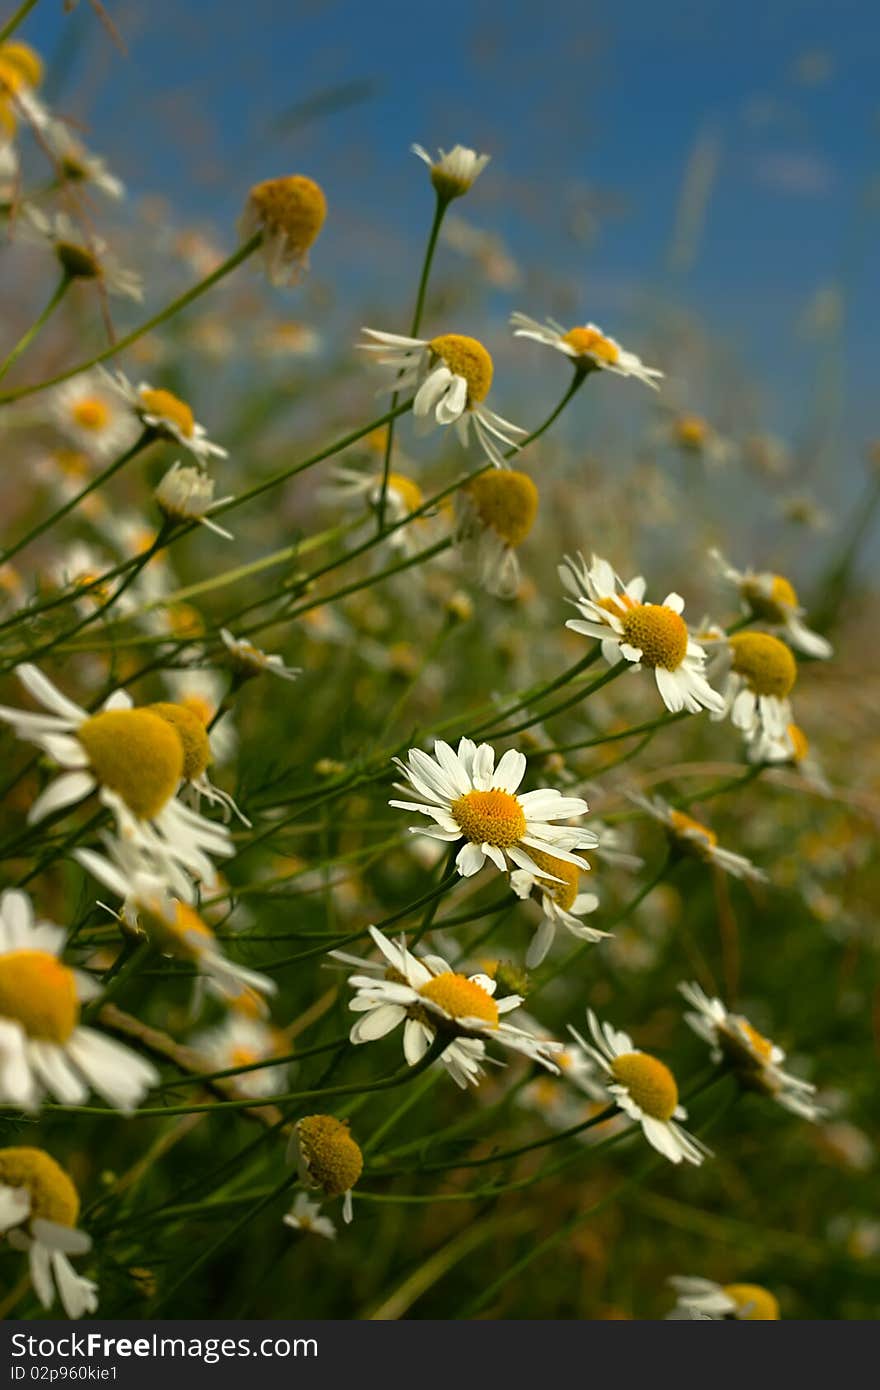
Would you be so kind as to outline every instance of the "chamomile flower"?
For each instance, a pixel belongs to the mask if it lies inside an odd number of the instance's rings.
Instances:
[[[791,722],[782,735],[770,735],[759,728],[746,738],[746,755],[750,763],[760,765],[788,765],[796,768],[813,790],[822,795],[830,793],[830,787],[819,761],[813,752],[808,737],[799,725]]]
[[[180,445],[194,455],[199,464],[206,466],[212,457],[227,458],[227,451],[209,439],[205,427],[196,421],[190,405],[170,391],[142,382],[135,387],[120,370],[113,375],[103,372],[102,376],[109,389],[115,390],[126,403],[136,419],[156,436]]]
[[[284,1224],[296,1230],[332,1240],[336,1239],[336,1228],[330,1218],[321,1215],[320,1203],[311,1201],[304,1192],[296,1196],[292,1210],[282,1218]]]
[[[327,501],[355,501],[364,503],[374,512],[378,512],[382,492],[383,472],[368,472],[341,465],[333,470],[333,484],[322,492]],[[424,505],[426,499],[419,485],[410,477],[397,471],[392,471],[388,474],[386,493],[386,521],[391,524],[401,523]],[[389,546],[405,553],[416,553],[423,541],[418,534],[425,529],[426,516],[422,514],[407,525],[397,525],[387,538]]]
[[[97,461],[114,458],[129,450],[142,433],[144,428],[120,400],[118,393],[110,387],[104,374],[85,372],[72,378],[52,391],[49,402],[49,418],[70,443]]]
[[[588,565],[580,553],[577,558],[567,557],[559,569],[559,575],[581,617],[565,623],[572,630],[601,641],[603,658],[612,666],[621,659],[633,663],[635,669],[652,669],[662,701],[671,712],[699,713],[702,708],[723,712],[724,699],[710,686],[705,676],[706,654],[702,646],[692,638],[682,615],[685,601],[676,593],[668,594],[661,605],[644,602],[646,583],[640,575],[624,585],[607,561],[594,555]]]
[[[811,1084],[784,1071],[785,1051],[759,1033],[745,1016],[733,1013],[726,1008],[720,999],[707,996],[696,982],[679,984],[679,990],[693,1009],[684,1016],[690,1027],[711,1046],[712,1061],[730,1066],[743,1087],[770,1097],[787,1110],[812,1122],[822,1117],[823,1111],[813,1100],[816,1088]]]
[[[363,332],[372,340],[361,346],[363,350],[374,354],[378,364],[394,371],[393,391],[414,388],[413,413],[417,428],[427,431],[435,425],[443,427],[454,424],[462,444],[468,445],[470,425],[487,458],[497,467],[505,467],[505,460],[496,442],[513,449],[526,431],[499,416],[485,405],[494,374],[492,357],[480,341],[465,335],[449,333],[425,340],[365,328]]]
[[[341,1121],[332,1116],[317,1114],[301,1118],[294,1127],[294,1141],[301,1179],[311,1187],[319,1189],[328,1197],[343,1196],[343,1219],[347,1225],[352,1219],[352,1190],[359,1179],[363,1168],[363,1156],[359,1146],[350,1133],[348,1121]]]
[[[143,281],[139,274],[123,267],[102,238],[93,235],[85,242],[82,234],[67,214],[59,212],[51,216],[29,203],[24,206],[24,216],[21,221],[21,233],[25,240],[44,244],[49,243],[64,273],[72,279],[99,280],[108,293],[141,302],[144,296]]]
[[[734,1284],[723,1286],[707,1279],[696,1277],[674,1276],[669,1281],[675,1291],[677,1298],[676,1307],[667,1315],[667,1319],[680,1320],[696,1317],[711,1320],[780,1320],[779,1302],[772,1293],[762,1286],[751,1284]]]
[[[665,375],[658,369],[647,367],[636,354],[625,350],[612,338],[608,337],[593,323],[566,329],[552,319],[543,324],[520,312],[514,312],[510,320],[515,336],[534,340],[557,351],[571,359],[581,371],[605,370],[626,377],[632,377],[657,390],[657,380]]]
[[[494,1042],[524,1055],[553,1071],[558,1070],[551,1058],[559,1046],[501,1020],[523,1002],[517,994],[495,1000],[496,982],[483,973],[469,977],[454,971],[440,956],[428,955],[418,958],[406,949],[403,939],[397,947],[373,926],[369,935],[384,957],[385,963],[356,961],[360,969],[372,972],[352,975],[349,982],[356,992],[349,1007],[360,1016],[350,1032],[351,1042],[358,1044],[382,1038],[404,1023],[403,1048],[408,1065],[416,1065],[438,1037],[449,1042],[440,1057],[455,1082],[462,1088],[480,1081],[486,1042]]]
[[[228,659],[240,679],[248,679],[267,673],[288,681],[295,681],[301,673],[301,668],[293,668],[286,666],[281,656],[276,653],[266,653],[245,639],[236,639],[227,629],[221,629],[221,637],[227,652]]]
[[[72,131],[66,122],[52,117],[43,131],[44,143],[55,160],[62,178],[68,182],[88,185],[95,188],[114,200],[121,200],[125,194],[125,188],[121,180],[111,173],[104,159],[91,153]]]
[[[538,511],[538,490],[531,478],[520,470],[502,469],[483,473],[456,493],[458,542],[464,553],[475,565],[479,584],[488,592],[503,598],[514,597],[520,585],[520,569],[516,551],[531,531]]]
[[[710,1151],[698,1140],[681,1127],[678,1121],[686,1118],[686,1112],[679,1102],[678,1086],[670,1069],[656,1057],[635,1048],[627,1034],[599,1021],[591,1009],[587,1015],[592,1044],[588,1043],[570,1025],[569,1030],[580,1045],[600,1066],[605,1075],[607,1093],[629,1117],[639,1123],[649,1144],[675,1165],[683,1161],[699,1166]]]
[[[468,147],[456,144],[448,153],[441,149],[435,161],[421,144],[413,144],[410,148],[430,169],[431,181],[440,199],[448,202],[467,193],[490,160],[491,156],[477,153]]]
[[[320,186],[313,180],[302,174],[264,180],[251,189],[239,227],[240,234],[245,241],[257,233],[261,233],[261,250],[267,277],[272,285],[296,284],[308,265],[308,253],[322,228],[327,212],[326,198]]]
[[[632,794],[630,799],[644,811],[664,826],[673,845],[677,850],[719,868],[735,877],[765,883],[767,875],[751,863],[750,859],[719,846],[717,834],[702,822],[672,807],[658,796],[651,799]]]
[[[28,1253],[32,1287],[43,1307],[51,1308],[57,1294],[68,1317],[74,1319],[97,1311],[97,1284],[76,1273],[67,1256],[86,1254],[91,1247],[91,1237],[76,1228],[80,1207],[79,1193],[66,1171],[44,1150],[32,1147],[0,1147],[0,1237],[5,1235],[11,1247]]]
[[[609,935],[580,920],[598,909],[599,900],[596,894],[579,892],[580,871],[577,866],[555,857],[533,850],[532,856],[541,871],[551,877],[540,877],[527,870],[519,869],[511,873],[510,880],[515,893],[523,900],[535,895],[542,909],[543,918],[530,944],[525,959],[526,968],[537,968],[548,954],[558,927],[563,927],[579,940],[595,943]]]
[[[781,737],[793,721],[789,696],[797,678],[797,663],[789,647],[777,637],[765,632],[743,631],[726,636],[713,643],[713,676],[716,669],[724,684],[722,709],[711,714],[713,718],[730,717],[733,724],[751,738],[764,734],[774,738]]]
[[[584,870],[590,866],[571,850],[596,846],[596,835],[584,829],[552,824],[585,814],[589,805],[580,797],[567,797],[550,787],[517,795],[527,765],[525,755],[515,750],[506,751],[495,768],[495,752],[489,744],[475,745],[469,738],[461,738],[457,751],[441,740],[434,742],[434,757],[418,749],[410,749],[407,763],[394,759],[409,785],[422,801],[390,801],[391,806],[421,813],[435,823],[429,827],[412,827],[412,832],[450,843],[464,842],[456,857],[457,872],[467,878],[478,872],[488,858],[501,872],[507,872],[509,862],[540,877],[547,877],[533,856],[532,851],[553,856]]]
[[[772,572],[740,571],[729,564],[718,550],[711,550],[710,556],[726,579],[737,587],[745,612],[782,634],[792,647],[814,658],[827,659],[833,654],[833,648],[827,640],[809,629],[803,621],[805,610],[799,603],[797,594],[792,584],[786,577]]]
[[[0,1097],[2,1101],[33,1112],[47,1093],[65,1104],[82,1104],[93,1090],[115,1108],[125,1112],[133,1109],[159,1077],[153,1067],[123,1045],[80,1023],[80,1003],[93,997],[96,991],[91,978],[64,965],[59,958],[64,944],[64,930],[47,921],[35,920],[30,898],[19,890],[7,890],[0,898]]]
[[[209,514],[211,510],[231,500],[231,496],[214,499],[215,481],[199,467],[186,465],[176,461],[161,479],[154,492],[156,502],[164,517],[171,522],[198,522],[225,539],[233,539],[232,534],[211,520]]]
[[[237,1093],[250,1098],[265,1098],[284,1092],[288,1068],[284,1065],[271,1065],[274,1058],[290,1049],[281,1033],[261,1018],[238,1010],[233,1006],[219,1025],[193,1038],[191,1046],[213,1071],[229,1070],[233,1068],[248,1067],[265,1060],[269,1065],[241,1072],[227,1079],[229,1084]],[[261,997],[248,992],[244,997],[249,999]]]

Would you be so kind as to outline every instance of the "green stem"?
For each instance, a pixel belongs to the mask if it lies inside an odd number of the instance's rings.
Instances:
[[[25,0],[0,29],[0,43],[5,42],[19,26],[36,5],[37,0]]]
[[[14,364],[36,338],[66,293],[72,281],[72,277],[64,272],[46,306],[34,322],[0,364],[0,380],[2,380]]]

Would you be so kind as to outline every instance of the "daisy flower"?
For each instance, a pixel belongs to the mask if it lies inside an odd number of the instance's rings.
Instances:
[[[345,466],[339,466],[332,471],[334,482],[332,486],[322,490],[324,499],[331,502],[364,501],[372,512],[378,512],[382,490],[383,474],[363,471]],[[397,471],[388,473],[386,496],[386,520],[393,525],[402,522],[424,505],[426,499],[419,485],[411,478]],[[420,545],[419,531],[424,529],[426,518],[424,514],[414,518],[408,526],[398,525],[387,538],[389,546],[405,553],[415,553]]]
[[[70,1177],[50,1155],[41,1149],[23,1146],[0,1148],[0,1236],[5,1234],[12,1248],[28,1252],[32,1287],[43,1307],[49,1309],[58,1295],[67,1316],[74,1319],[96,1312],[98,1304],[96,1284],[76,1273],[67,1256],[85,1254],[91,1247],[90,1237],[76,1228],[80,1205],[79,1195]]]
[[[435,161],[421,144],[413,144],[410,148],[430,169],[431,181],[440,199],[448,202],[467,193],[490,160],[491,156],[477,153],[468,147],[456,144],[448,153],[441,149]]]
[[[363,1167],[363,1157],[360,1147],[350,1134],[348,1122],[328,1115],[318,1114],[302,1118],[294,1125],[294,1144],[301,1180],[311,1187],[321,1189],[327,1197],[343,1196],[343,1219],[347,1225],[352,1219],[352,1190],[360,1177]]]
[[[292,1210],[282,1218],[284,1224],[294,1229],[326,1238],[332,1240],[336,1239],[336,1228],[329,1218],[320,1214],[321,1210],[319,1203],[311,1201],[303,1192],[296,1197]]]
[[[243,240],[248,240],[257,233],[261,233],[261,249],[266,273],[270,283],[277,286],[296,284],[308,265],[308,253],[321,230],[326,216],[327,204],[323,190],[316,182],[304,175],[292,175],[262,181],[251,189],[238,229]]]
[[[656,685],[667,710],[697,713],[704,708],[722,713],[725,701],[708,683],[705,677],[706,652],[691,636],[682,615],[684,601],[676,592],[668,594],[661,605],[644,602],[646,583],[640,575],[624,585],[607,561],[593,555],[589,567],[580,553],[576,559],[567,556],[558,573],[581,617],[567,621],[567,628],[601,641],[603,658],[612,666],[621,659],[633,663],[635,669],[653,669]]]
[[[125,188],[122,182],[111,173],[104,159],[89,152],[64,121],[52,117],[43,131],[44,142],[59,166],[61,176],[69,182],[93,186],[114,200],[121,200],[125,194]]]
[[[120,370],[113,374],[101,372],[108,389],[115,391],[126,403],[136,419],[156,436],[177,444],[191,452],[202,466],[206,466],[212,457],[227,457],[227,451],[209,439],[205,427],[196,421],[190,405],[166,389],[153,387],[145,382],[140,382],[136,388]]]
[[[483,973],[468,977],[453,970],[440,956],[428,955],[418,958],[408,951],[403,940],[396,946],[374,927],[369,928],[372,940],[385,958],[380,964],[343,956],[371,974],[354,974],[348,981],[356,992],[349,1009],[361,1015],[351,1030],[350,1039],[355,1045],[382,1038],[404,1023],[403,1050],[410,1067],[420,1062],[437,1037],[450,1040],[440,1057],[455,1082],[461,1087],[480,1082],[486,1042],[492,1041],[524,1055],[553,1071],[558,1070],[551,1058],[559,1046],[500,1020],[523,1002],[518,994],[495,1000],[496,982]]]
[[[676,1306],[666,1317],[675,1321],[696,1317],[712,1320],[780,1320],[779,1302],[771,1292],[759,1285],[745,1284],[720,1285],[710,1280],[697,1277],[674,1276],[669,1281],[677,1295]]]
[[[660,797],[650,799],[634,794],[629,798],[644,811],[664,826],[673,845],[678,850],[719,868],[735,877],[760,882],[767,882],[767,875],[751,863],[749,859],[725,849],[719,845],[716,833],[696,819],[672,807]]]
[[[56,213],[50,216],[31,204],[26,204],[23,209],[24,216],[21,220],[21,229],[24,240],[44,244],[49,242],[62,269],[71,279],[98,280],[110,294],[142,302],[144,296],[143,283],[140,275],[123,267],[103,239],[92,235],[85,244],[81,232],[66,213]]]
[[[201,881],[210,882],[215,874],[205,852],[222,856],[233,853],[227,829],[206,820],[176,799],[188,760],[191,768],[196,735],[190,724],[182,735],[182,720],[168,717],[162,706],[134,708],[129,696],[117,690],[94,715],[67,698],[34,666],[26,663],[15,670],[26,690],[49,713],[41,714],[0,706],[0,720],[10,724],[18,736],[36,745],[65,770],[34,801],[27,817],[31,824],[96,792],[115,817],[121,838],[139,843],[162,866],[182,865]]]
[[[797,594],[791,582],[783,576],[772,572],[740,571],[729,564],[718,550],[710,550],[710,556],[725,578],[738,589],[745,613],[771,627],[784,636],[792,647],[814,658],[827,659],[833,654],[833,648],[827,640],[809,629],[803,621],[805,610],[799,603]]]
[[[798,769],[808,784],[819,794],[828,795],[830,787],[818,760],[813,753],[807,736],[799,725],[791,722],[782,735],[771,735],[759,729],[746,738],[746,753],[750,764],[790,765]]]
[[[96,372],[84,372],[59,385],[50,394],[48,412],[51,421],[75,447],[96,460],[103,460],[117,457],[129,450],[142,433],[142,426],[121,401],[118,394],[108,384],[105,376]]]
[[[605,1075],[607,1092],[623,1112],[640,1124],[646,1139],[658,1152],[675,1164],[683,1161],[699,1166],[710,1151],[676,1122],[686,1118],[686,1110],[680,1105],[677,1083],[670,1069],[656,1057],[635,1048],[627,1034],[599,1021],[591,1009],[587,1015],[593,1045],[589,1044],[570,1025],[569,1030],[580,1045],[599,1065]]]
[[[780,1047],[760,1034],[745,1016],[729,1012],[720,999],[707,996],[696,982],[679,984],[679,990],[693,1010],[685,1014],[686,1022],[702,1039],[710,1044],[712,1060],[717,1063],[723,1062],[732,1069],[743,1086],[769,1096],[785,1109],[812,1122],[822,1117],[823,1111],[812,1099],[816,1089],[813,1085],[784,1071],[782,1067],[786,1054]]]
[[[765,632],[745,631],[725,636],[713,643],[713,675],[717,673],[723,680],[723,703],[719,712],[713,709],[712,717],[719,719],[729,716],[733,724],[750,739],[764,733],[774,738],[781,737],[793,721],[789,696],[797,678],[797,663],[789,647],[777,637]]]
[[[364,351],[375,354],[377,363],[394,371],[393,391],[411,388],[415,390],[412,411],[418,429],[426,433],[435,424],[442,427],[454,424],[462,444],[468,445],[470,425],[487,458],[497,467],[505,467],[505,461],[496,441],[509,448],[517,448],[517,440],[525,436],[526,431],[497,415],[484,404],[492,384],[494,369],[492,358],[482,343],[471,337],[453,333],[439,335],[427,341],[365,328],[364,332],[372,341],[360,345]]]
[[[236,639],[227,629],[221,629],[221,638],[226,648],[229,660],[238,675],[242,679],[252,678],[264,673],[273,674],[286,681],[295,681],[301,673],[301,668],[291,668],[285,665],[282,657],[278,653],[267,654],[245,639]]]
[[[0,896],[0,1096],[4,1102],[33,1112],[47,1093],[65,1104],[82,1104],[93,1089],[113,1107],[125,1112],[132,1110],[159,1078],[154,1068],[129,1049],[102,1034],[80,1024],[80,1005],[98,992],[90,978],[62,964],[60,958],[65,935],[62,929],[47,921],[35,920],[29,897],[19,890],[8,890]]]
[[[590,866],[571,851],[577,848],[593,848],[598,841],[591,831],[551,824],[587,813],[589,805],[580,797],[566,797],[554,789],[547,788],[516,795],[526,769],[526,756],[515,750],[507,750],[495,768],[495,752],[489,744],[475,745],[469,738],[461,738],[457,751],[444,741],[435,741],[433,757],[416,748],[409,751],[407,763],[394,759],[409,785],[422,801],[390,801],[390,806],[421,813],[436,823],[430,827],[412,827],[412,832],[450,843],[464,841],[455,861],[459,873],[466,878],[478,873],[487,858],[502,872],[507,872],[508,861],[541,877],[547,877],[532,855],[532,851],[550,855],[585,870]]]
[[[457,523],[457,540],[464,553],[474,564],[480,585],[488,592],[503,598],[514,597],[520,585],[520,569],[516,551],[529,534],[536,518],[539,500],[537,487],[528,475],[517,470],[503,469],[481,474],[456,493]]]
[[[701,416],[688,412],[683,412],[674,415],[664,429],[664,437],[683,454],[699,457],[712,466],[717,466],[729,462],[734,454],[734,449],[730,441],[726,440]]]
[[[246,1013],[233,1007],[224,1020],[217,1026],[193,1038],[191,1046],[209,1066],[212,1072],[251,1066],[263,1060],[269,1063],[279,1054],[290,1050],[283,1035],[260,1017],[251,1012]],[[244,1097],[265,1098],[284,1092],[288,1070],[286,1065],[269,1065],[262,1068],[242,1072],[228,1079],[228,1084]],[[248,1009],[252,999],[261,997],[247,993]]]
[[[231,495],[214,500],[215,481],[199,467],[186,465],[176,461],[163,477],[154,492],[156,502],[164,517],[171,522],[198,522],[225,539],[233,539],[232,533],[211,520],[208,514],[213,509],[231,500]]]
[[[551,875],[549,879],[524,869],[515,870],[510,877],[511,885],[518,897],[525,900],[534,894],[542,908],[543,916],[537,931],[530,944],[525,959],[526,968],[531,969],[539,966],[548,954],[558,927],[563,927],[579,940],[594,943],[610,935],[584,923],[581,919],[595,911],[600,904],[596,894],[579,892],[580,871],[577,866],[555,857],[533,850],[532,855],[543,874]]]
[[[590,323],[567,330],[552,319],[543,324],[518,311],[511,315],[510,322],[514,330],[514,336],[532,339],[561,353],[571,359],[580,371],[604,370],[622,376],[635,378],[657,390],[657,379],[663,377],[663,371],[645,366],[637,355],[624,349],[612,338],[608,337],[594,324]]]

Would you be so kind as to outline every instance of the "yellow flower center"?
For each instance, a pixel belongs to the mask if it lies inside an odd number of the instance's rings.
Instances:
[[[88,755],[91,768],[99,782],[119,795],[133,813],[146,819],[154,817],[175,793],[183,772],[184,750],[180,736],[166,720],[146,709],[104,711],[87,719],[78,729],[77,736]]]
[[[498,1008],[494,999],[482,986],[463,975],[452,972],[445,972],[434,977],[419,989],[419,994],[441,1008],[451,1017],[457,1019],[477,1019],[493,1028],[497,1028],[499,1020]]]
[[[588,356],[610,365],[616,364],[619,358],[619,349],[616,344],[600,333],[597,329],[585,327],[574,327],[563,336],[562,341],[570,347],[580,356]]]
[[[11,1188],[27,1189],[31,1202],[30,1219],[41,1218],[68,1227],[75,1226],[79,1212],[79,1196],[70,1178],[52,1157],[40,1149],[25,1146],[0,1149],[0,1183]]]
[[[747,601],[754,616],[769,623],[780,623],[785,621],[793,609],[798,608],[798,596],[790,581],[781,575],[773,575],[769,592],[756,580],[745,580],[741,586],[743,596]]]
[[[688,838],[698,836],[706,845],[711,846],[717,845],[718,840],[717,834],[697,820],[680,811],[672,809],[668,812],[670,824],[674,832],[679,835],[684,835]]]
[[[110,407],[103,399],[85,397],[76,401],[71,408],[71,415],[74,422],[79,428],[90,431],[98,432],[106,428],[110,419]]]
[[[772,1293],[760,1286],[748,1284],[734,1284],[723,1287],[723,1292],[737,1304],[736,1317],[743,1320],[779,1320],[780,1314],[778,1301]]]
[[[580,872],[577,866],[546,853],[529,847],[528,853],[537,866],[563,881],[559,882],[542,881],[539,886],[564,911],[570,910],[578,893]]]
[[[485,400],[493,380],[494,368],[492,359],[486,348],[477,340],[466,335],[446,334],[433,338],[428,345],[432,353],[443,362],[454,375],[462,377],[468,385],[468,407]]]
[[[767,633],[745,632],[735,634],[728,639],[732,653],[732,669],[742,676],[749,688],[757,695],[784,698],[789,694],[796,680],[797,670],[795,659],[787,646],[777,638]]]
[[[611,1064],[612,1073],[616,1081],[625,1087],[636,1104],[646,1115],[665,1123],[673,1116],[678,1104],[678,1088],[673,1074],[665,1064],[651,1055],[639,1051],[635,1051],[618,1056]]]
[[[792,748],[792,756],[795,762],[801,762],[809,754],[809,740],[801,728],[792,722],[787,728],[788,735]]]
[[[700,416],[686,414],[677,418],[673,427],[674,440],[683,449],[695,452],[701,450],[707,441],[708,433],[708,427],[705,421]]]
[[[55,244],[55,253],[64,270],[72,277],[91,279],[101,277],[102,271],[100,263],[92,252],[85,246],[64,240],[58,240]]]
[[[0,1016],[17,1021],[30,1038],[60,1044],[65,1043],[74,1031],[80,1017],[75,978],[72,971],[62,964],[49,952],[34,950],[16,950],[0,955]]]
[[[194,781],[204,773],[211,761],[211,749],[205,725],[195,712],[184,705],[170,702],[159,702],[146,707],[167,722],[176,732],[182,744],[184,757],[182,774],[185,780]]]
[[[215,942],[214,934],[192,907],[178,900],[173,900],[168,908],[158,903],[139,903],[139,913],[142,925],[162,953],[196,963],[207,947]]]
[[[11,41],[0,46],[0,64],[18,71],[26,84],[34,88],[38,87],[42,81],[44,68],[43,61],[35,50],[25,43],[18,41]]]
[[[315,241],[323,225],[327,210],[326,198],[320,186],[310,178],[301,174],[267,180],[257,185],[250,191],[249,202],[259,220],[270,233],[282,233],[286,239],[292,252],[298,256],[303,256]]]
[[[535,484],[527,474],[516,470],[494,469],[484,473],[470,483],[466,490],[483,525],[493,530],[512,548],[523,542],[531,530],[537,514],[539,498]]]
[[[360,1148],[349,1132],[348,1124],[331,1116],[319,1114],[305,1117],[296,1123],[296,1132],[303,1163],[310,1180],[329,1196],[342,1195],[355,1186],[362,1172],[363,1158]]]
[[[202,695],[187,695],[179,704],[190,711],[206,726],[210,723],[216,711],[214,706]]]
[[[688,634],[687,626],[679,614],[665,605],[636,604],[627,608],[622,617],[625,639],[633,646],[641,650],[641,663],[652,668],[659,666],[672,671],[679,667],[687,652]]]
[[[744,1016],[736,1016],[729,1026],[722,1025],[718,1030],[718,1043],[730,1064],[753,1069],[761,1063],[770,1061],[773,1053],[773,1043],[759,1033]]]
[[[189,405],[169,391],[162,389],[140,388],[139,395],[143,408],[146,412],[172,424],[184,438],[188,439],[193,436],[195,424],[193,413]]]
[[[418,484],[401,473],[391,472],[388,478],[388,489],[396,493],[406,513],[410,513],[421,507],[424,502],[424,495]]]
[[[243,1067],[250,1066],[259,1061],[262,1060],[255,1049],[244,1046],[239,1046],[231,1048],[229,1056],[230,1067]]]
[[[203,619],[197,608],[187,603],[180,602],[167,607],[166,614],[169,627],[172,634],[181,638],[202,636],[206,630]]]
[[[451,813],[468,841],[479,844],[486,843],[503,848],[510,848],[522,838],[526,831],[526,817],[520,802],[515,795],[500,789],[485,791],[473,790],[460,797],[452,804]]]

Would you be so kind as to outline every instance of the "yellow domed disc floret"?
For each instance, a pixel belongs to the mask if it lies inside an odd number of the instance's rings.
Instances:
[[[760,1286],[748,1284],[734,1284],[723,1287],[723,1292],[736,1303],[737,1308],[735,1316],[742,1320],[779,1320],[780,1314],[778,1301],[772,1293]]]
[[[536,517],[539,500],[538,491],[532,479],[526,474],[517,470],[495,469],[484,473],[469,484],[466,490],[483,525],[493,530],[511,547],[516,547],[523,542],[531,530]]]
[[[488,394],[493,380],[494,368],[491,356],[482,343],[472,337],[456,334],[445,334],[434,338],[428,344],[430,351],[447,366],[453,374],[464,379],[467,384],[467,403],[469,407],[484,400]]]
[[[326,217],[327,207],[325,195],[319,185],[307,176],[292,175],[263,181],[252,188],[249,197],[250,206],[260,223],[271,233],[284,235],[292,252],[303,257],[317,238]]]
[[[331,1116],[318,1114],[302,1118],[295,1126],[302,1160],[310,1181],[328,1196],[339,1196],[349,1191],[357,1182],[362,1172],[363,1158],[360,1148],[349,1132],[348,1124]]]
[[[540,880],[539,885],[545,893],[549,895],[556,904],[565,911],[570,910],[578,893],[580,874],[579,868],[575,865],[544,852],[529,847],[529,856],[539,868],[552,875],[561,882]]]
[[[51,1156],[40,1149],[22,1146],[0,1149],[0,1184],[11,1188],[26,1189],[29,1195],[31,1207],[29,1219],[39,1218],[68,1227],[75,1226],[79,1212],[80,1203],[77,1191],[69,1176]]]
[[[168,722],[146,709],[104,711],[87,719],[78,729],[77,737],[88,755],[91,769],[100,783],[119,795],[133,813],[146,819],[154,817],[175,794],[183,772],[184,752],[180,737]]]
[[[586,327],[573,327],[563,337],[562,341],[570,347],[577,355],[593,357],[610,365],[616,364],[619,358],[619,350],[616,344],[602,334],[597,329]]]
[[[769,623],[783,623],[798,606],[798,595],[788,579],[780,575],[773,575],[769,591],[759,580],[747,579],[742,583],[741,591],[755,617]]]
[[[526,817],[520,802],[515,795],[500,789],[485,791],[473,790],[458,798],[451,806],[451,813],[468,841],[479,844],[486,843],[503,848],[510,848],[518,842],[526,832]]]
[[[757,695],[783,699],[788,695],[795,683],[797,675],[797,665],[791,650],[781,640],[767,633],[744,632],[735,634],[728,639],[731,651],[733,671],[742,676],[749,688]]]
[[[201,955],[215,944],[214,933],[191,906],[179,900],[173,900],[169,907],[157,905],[141,905],[139,912],[143,927],[161,952],[181,959],[198,962]]]
[[[138,393],[143,409],[148,413],[170,422],[180,433],[187,440],[193,436],[195,425],[194,415],[189,405],[171,392],[164,389],[141,387]]]
[[[44,70],[43,61],[37,52],[27,44],[20,41],[11,41],[0,45],[0,63],[3,67],[17,71],[28,86],[35,88],[41,84]]]
[[[424,494],[416,482],[405,475],[395,472],[390,472],[388,478],[388,491],[396,494],[407,514],[417,510],[424,504]],[[378,489],[381,485],[381,480],[377,479],[377,491],[376,498],[378,501]]]
[[[477,1019],[493,1028],[497,1028],[499,1020],[498,1007],[491,995],[476,982],[463,975],[452,972],[444,972],[434,977],[419,989],[419,994],[442,1009],[454,1019]]]
[[[671,828],[674,834],[681,837],[690,848],[696,848],[694,842],[695,838],[706,847],[716,846],[718,842],[717,834],[699,821],[680,811],[671,808],[668,814]]]
[[[628,643],[641,650],[641,664],[654,668],[659,666],[669,670],[677,670],[687,653],[688,635],[687,626],[679,614],[665,605],[637,604],[626,609],[622,617],[625,638]]]
[[[678,1088],[673,1074],[665,1064],[651,1055],[639,1051],[635,1051],[618,1056],[611,1064],[611,1070],[616,1082],[625,1087],[635,1104],[648,1116],[662,1122],[671,1119],[678,1105]]]
[[[76,401],[71,408],[71,416],[75,424],[81,429],[98,432],[106,428],[110,418],[110,407],[105,401],[99,398],[84,397]]]
[[[673,435],[676,443],[684,450],[692,452],[699,452],[706,443],[708,435],[708,427],[705,421],[701,417],[690,414],[685,414],[676,419],[673,426]]]
[[[773,1043],[759,1033],[744,1016],[738,1016],[727,1026],[723,1025],[718,1028],[717,1035],[719,1047],[730,1064],[751,1070],[771,1061],[773,1052]]]
[[[183,778],[188,781],[195,781],[205,772],[211,761],[211,750],[206,726],[194,711],[185,705],[171,702],[159,702],[146,707],[167,722],[175,731],[180,739],[183,749]]]
[[[29,1038],[61,1045],[66,1042],[73,1032],[79,1020],[79,1005],[75,978],[72,971],[65,966],[51,953],[37,950],[16,950],[0,955],[0,1018],[11,1019],[18,1023]]]

